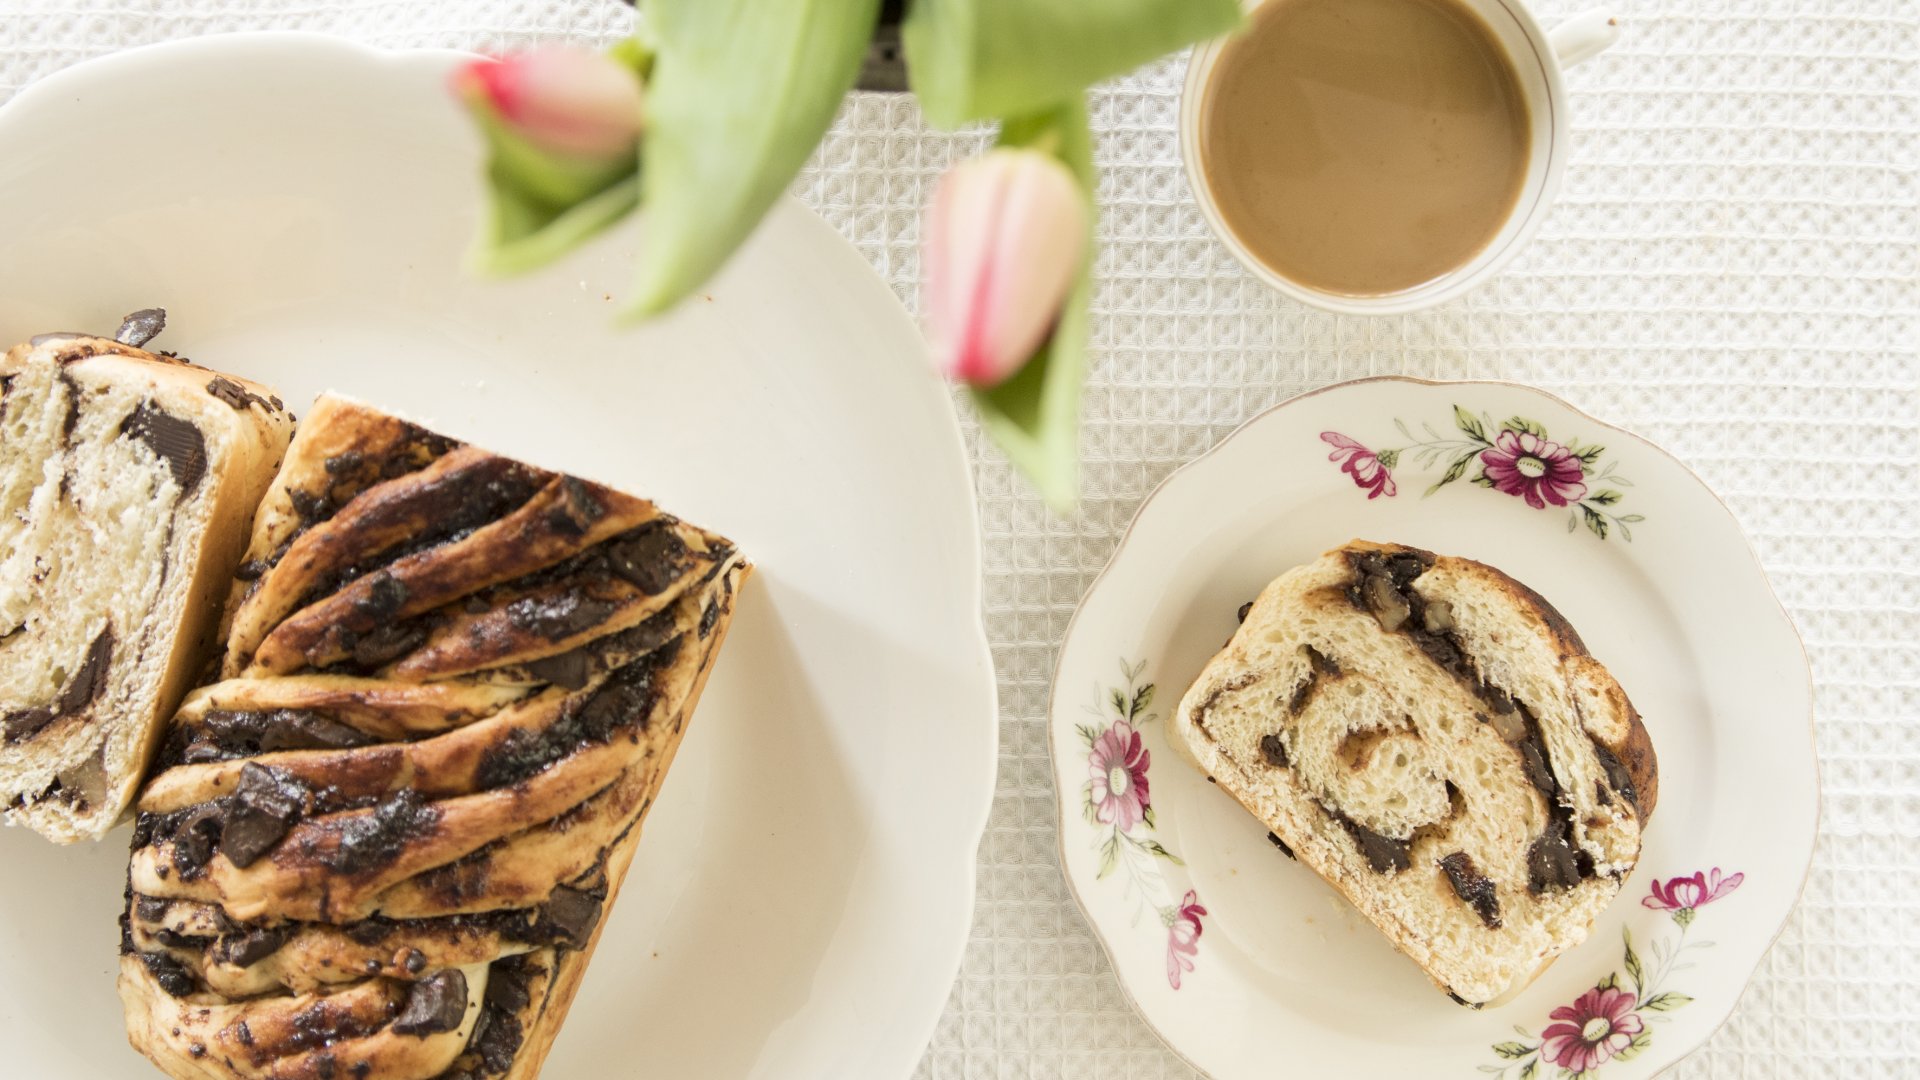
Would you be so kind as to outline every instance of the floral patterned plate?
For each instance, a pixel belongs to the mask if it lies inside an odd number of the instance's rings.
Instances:
[[[1812,852],[1818,807],[1808,666],[1799,640],[1728,509],[1675,458],[1542,392],[1512,384],[1373,379],[1339,385],[1277,405],[1172,477],[1150,497],[1070,626],[1055,678],[1051,726],[1065,875],[1142,1015],[1174,1049],[1211,1076],[1490,1077],[1505,1080],[1591,1076],[1620,1080],[1650,1076],[1695,1048],[1726,1018],[1798,896]],[[1475,1012],[1452,1003],[1330,888],[1268,844],[1265,829],[1166,745],[1166,717],[1203,665],[1235,629],[1237,608],[1280,572],[1351,538],[1398,541],[1489,562],[1537,588],[1565,614],[1633,696],[1660,755],[1661,796],[1638,868],[1582,946],[1566,954],[1513,1002]]]

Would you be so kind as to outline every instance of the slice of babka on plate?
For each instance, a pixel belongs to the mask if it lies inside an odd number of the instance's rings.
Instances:
[[[1490,566],[1406,547],[1356,541],[1280,576],[1247,609],[1241,627],[1184,696],[1174,720],[1174,741],[1302,862],[1330,882],[1442,988],[1468,1005],[1490,1004],[1521,988],[1563,952],[1582,941],[1640,855],[1642,834],[1657,799],[1657,766],[1647,733],[1623,690],[1560,614],[1535,592]]]
[[[175,719],[156,774],[139,798],[123,942],[121,991],[133,1043],[175,1077],[331,1077],[364,1080],[518,1080],[535,1076],[564,1017],[727,629],[748,564],[728,541],[669,515],[648,501],[483,451],[340,397],[324,396],[304,423],[260,509],[228,614],[220,680],[191,693]]]
[[[49,333],[12,349],[0,359],[0,805],[9,824],[24,824],[61,843],[99,838],[123,816],[148,765],[153,747],[182,695],[199,679],[214,642],[222,601],[244,548],[249,521],[289,442],[293,418],[270,389],[141,348],[165,320],[156,308],[131,315],[118,338]]]

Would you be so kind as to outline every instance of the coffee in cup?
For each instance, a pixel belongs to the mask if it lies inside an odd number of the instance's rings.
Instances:
[[[1196,52],[1183,105],[1183,149],[1198,198],[1216,230],[1242,260],[1287,292],[1337,310],[1409,310],[1456,294],[1499,267],[1534,230],[1558,182],[1566,138],[1560,66],[1600,50],[1617,31],[1604,13],[1581,16],[1546,36],[1516,0],[1265,0],[1254,5],[1241,32]]]

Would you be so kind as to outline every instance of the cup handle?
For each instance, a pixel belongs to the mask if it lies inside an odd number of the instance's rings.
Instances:
[[[1563,68],[1569,68],[1600,53],[1617,41],[1620,32],[1617,18],[1607,9],[1592,9],[1567,19],[1555,26],[1547,35],[1552,49]]]

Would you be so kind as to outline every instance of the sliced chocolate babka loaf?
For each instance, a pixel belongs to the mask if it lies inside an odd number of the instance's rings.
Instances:
[[[24,824],[61,843],[98,838],[122,818],[146,769],[159,734],[212,651],[223,599],[246,542],[248,523],[288,444],[293,418],[269,389],[137,347],[160,328],[160,311],[130,316],[120,340],[73,334],[43,335],[0,358],[0,805],[9,824]]]
[[[191,693],[175,719],[156,774],[141,795],[130,870],[120,986],[133,1043],[175,1077],[489,1080],[534,1078],[565,1013],[727,628],[748,565],[729,543],[632,496],[502,458],[337,397],[324,397],[304,424],[260,510],[229,612],[221,680]]]
[[[1522,987],[1557,956],[1582,941],[1640,855],[1642,832],[1657,799],[1656,761],[1648,736],[1624,692],[1558,612],[1526,586],[1483,564],[1404,547],[1356,541],[1277,578],[1249,607],[1239,630],[1186,694],[1175,717],[1175,741],[1305,864],[1331,882],[1446,991],[1469,1005],[1490,1003]]]

